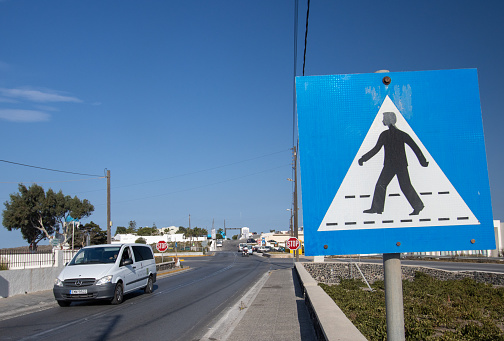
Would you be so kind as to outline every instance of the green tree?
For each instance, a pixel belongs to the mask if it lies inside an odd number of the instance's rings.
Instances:
[[[93,245],[106,244],[107,242],[107,231],[103,231],[98,224],[97,224],[92,221],[91,222],[84,225],[85,228],[89,230],[90,238],[90,244]]]
[[[133,233],[131,234],[137,233],[137,226],[136,221],[132,220],[133,221],[130,221],[128,226],[127,233]]]
[[[156,235],[154,234],[158,231],[157,230],[156,228],[146,227],[142,227],[137,230],[137,235],[140,236],[147,236]]]
[[[107,240],[107,232],[102,230],[99,225],[92,221],[84,225],[81,225],[79,229],[75,231],[75,236],[74,245],[77,246],[83,247],[87,245],[86,237],[89,232],[90,239],[90,245],[106,244]]]
[[[127,228],[122,226],[117,226],[115,235],[120,234],[127,234],[128,232],[127,233]]]
[[[141,237],[139,237],[139,238],[135,240],[135,243],[146,244],[147,242],[145,241],[147,240]]]
[[[52,234],[59,229],[60,225],[65,229],[66,225],[64,225],[66,217],[71,216],[78,219],[88,216],[94,211],[94,208],[87,200],[81,201],[76,197],[72,198],[68,196],[64,196],[61,191],[56,193],[50,188],[46,193],[41,186],[34,184],[28,188],[22,184],[18,184],[19,193],[10,194],[10,201],[4,202],[5,208],[3,212],[3,226],[10,231],[15,229],[20,230],[25,240],[29,243],[35,245],[43,239],[49,239]]]
[[[56,195],[57,204],[56,205],[56,210],[57,214],[56,218],[63,230],[64,242],[68,241],[71,237],[71,233],[73,230],[72,224],[69,222],[75,219],[75,220],[79,220],[86,217],[90,216],[93,211],[94,211],[94,207],[87,199],[81,200],[76,197],[64,196],[61,190]]]

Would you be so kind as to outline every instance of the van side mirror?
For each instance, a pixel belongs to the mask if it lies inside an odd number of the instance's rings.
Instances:
[[[124,266],[133,264],[133,260],[131,258],[127,258],[129,259],[125,259],[124,262],[123,260],[121,265]]]

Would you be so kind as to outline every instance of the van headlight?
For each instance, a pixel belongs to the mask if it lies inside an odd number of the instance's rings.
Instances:
[[[96,282],[96,285],[103,285],[109,283],[111,283],[113,275],[112,277],[112,275],[108,275],[108,276],[103,277]]]
[[[63,282],[58,278],[56,278],[54,282],[54,285],[60,287],[64,286],[63,285]]]

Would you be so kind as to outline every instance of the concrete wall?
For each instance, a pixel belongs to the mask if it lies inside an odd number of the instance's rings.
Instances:
[[[55,263],[53,267],[45,267],[33,269],[28,269],[6,270],[0,271],[0,297],[4,298],[16,295],[52,289],[54,284],[54,281],[64,267],[64,252],[56,249]]]
[[[366,341],[366,339],[341,310],[325,291],[322,289],[305,268],[305,263],[295,262],[295,268],[300,280],[304,293],[305,300],[311,315],[318,338],[322,340],[333,341]]]
[[[39,291],[48,290],[53,288],[55,278],[57,277],[63,268],[63,266],[59,267],[50,267],[34,269],[16,270],[8,270],[0,271],[0,297],[6,298],[11,296]]]
[[[328,262],[326,263],[302,263],[310,275],[318,282],[329,284],[338,284],[343,279],[357,278],[362,280],[361,272],[370,284],[377,280],[383,280],[383,264],[358,263],[359,269],[356,268],[357,263]],[[435,278],[442,280],[456,280],[468,277],[477,281],[495,285],[504,286],[504,274],[500,273],[483,272],[475,271],[449,271],[425,267],[402,265],[402,279],[413,280],[417,271],[425,273]]]

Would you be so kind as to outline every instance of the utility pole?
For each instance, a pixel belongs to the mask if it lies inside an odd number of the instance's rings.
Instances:
[[[294,217],[294,237],[298,239],[298,209],[297,188],[297,146],[293,146],[294,166]],[[295,252],[296,258],[296,262],[299,262],[299,250],[298,248]]]
[[[107,244],[111,244],[111,205],[110,186],[110,170],[107,170],[107,176],[106,174],[107,182]]]

